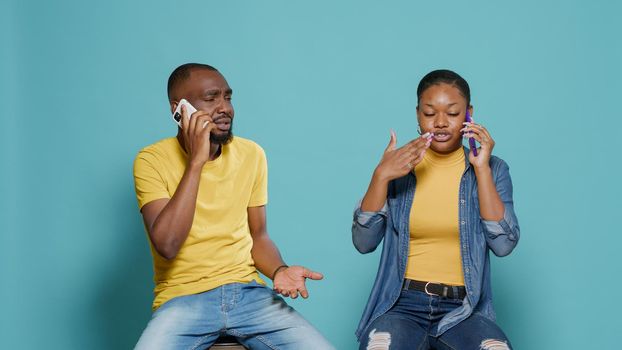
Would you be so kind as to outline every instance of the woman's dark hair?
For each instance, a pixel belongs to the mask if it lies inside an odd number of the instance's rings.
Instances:
[[[423,92],[433,85],[437,85],[443,83],[455,86],[465,98],[468,106],[470,106],[470,89],[468,84],[465,79],[458,74],[452,71],[448,70],[436,70],[429,73],[422,78],[418,86],[417,91],[418,105]]]

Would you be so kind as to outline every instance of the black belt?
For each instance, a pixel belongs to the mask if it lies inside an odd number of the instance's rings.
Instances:
[[[437,283],[405,279],[403,289],[414,290],[424,292],[429,295],[433,296],[437,296],[445,298],[456,299],[463,299],[466,295],[466,288],[463,286],[454,286]]]

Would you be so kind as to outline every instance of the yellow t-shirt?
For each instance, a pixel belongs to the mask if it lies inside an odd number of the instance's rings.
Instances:
[[[406,278],[415,280],[437,282],[452,285],[464,285],[461,257],[459,230],[459,189],[461,178],[465,169],[465,152],[461,148],[447,155],[440,154],[428,149],[421,163],[414,168],[417,181],[413,203],[410,213],[409,223],[410,233],[410,246],[406,274]]]
[[[250,140],[234,137],[232,141],[223,147],[220,157],[205,164],[202,170],[193,222],[187,238],[175,258],[169,261],[160,256],[151,245],[154,267],[155,296],[153,304],[154,310],[167,301],[175,297],[203,292],[228,283],[257,281],[263,283],[256,270],[251,254],[253,242],[248,225],[247,208],[265,205],[267,201],[267,164],[264,151],[260,146]],[[135,190],[140,208],[153,200],[172,197],[183,175],[188,157],[176,138],[167,138],[145,148],[138,153],[134,163]]]

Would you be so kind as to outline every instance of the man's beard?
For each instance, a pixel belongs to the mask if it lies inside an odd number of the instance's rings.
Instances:
[[[229,130],[224,134],[220,134],[210,133],[210,142],[215,144],[222,145],[228,144],[232,139],[233,138],[232,127],[233,129],[233,125],[231,122]]]

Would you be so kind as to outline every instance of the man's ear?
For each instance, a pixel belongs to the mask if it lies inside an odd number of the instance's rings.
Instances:
[[[171,109],[171,113],[172,115],[175,111],[178,105],[178,101],[171,101],[170,104]]]

